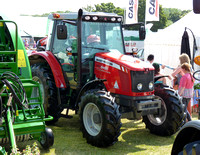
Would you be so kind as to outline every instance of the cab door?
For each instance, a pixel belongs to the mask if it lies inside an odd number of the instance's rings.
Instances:
[[[70,86],[70,88],[75,89],[77,88],[77,74],[76,70],[77,64],[77,26],[68,23],[64,23],[61,21],[57,21],[57,26],[55,32],[59,33],[58,26],[59,25],[61,25],[65,24],[66,32],[67,36],[62,38],[63,37],[59,38],[58,37],[57,35],[53,35],[55,36],[53,39],[53,46],[52,50],[53,54],[57,57],[61,64],[62,68],[66,75],[68,79]]]

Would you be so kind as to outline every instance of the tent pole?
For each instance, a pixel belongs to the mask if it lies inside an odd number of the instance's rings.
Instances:
[[[186,26],[185,29],[186,32],[186,29],[190,30],[191,34],[192,32],[193,40],[194,40],[193,43],[193,52],[192,61],[191,59],[193,70],[194,68],[194,57],[197,50],[197,46],[196,41],[194,34],[191,29],[187,28]]]

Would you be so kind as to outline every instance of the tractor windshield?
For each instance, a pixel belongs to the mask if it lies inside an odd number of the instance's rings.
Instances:
[[[93,70],[94,63],[93,59],[96,53],[107,52],[117,51],[123,54],[124,54],[124,47],[121,30],[120,23],[102,22],[90,22],[86,21],[82,23],[82,39],[81,37],[82,42],[81,47],[82,45],[82,76],[82,80],[83,84],[87,81],[93,79],[94,79],[94,75]]]
[[[109,52],[113,50],[116,50],[123,54],[124,54],[124,47],[122,38],[122,34],[120,28],[120,23],[113,23],[107,22],[109,23],[103,22],[83,22],[82,25],[82,59],[84,59],[88,57],[89,55],[101,52]]]

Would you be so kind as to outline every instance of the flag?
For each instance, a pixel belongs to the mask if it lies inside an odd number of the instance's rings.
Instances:
[[[127,3],[126,10],[126,24],[130,24],[137,23],[138,21],[138,0],[129,0],[125,2]]]
[[[158,0],[146,0],[146,21],[159,21],[159,4]]]

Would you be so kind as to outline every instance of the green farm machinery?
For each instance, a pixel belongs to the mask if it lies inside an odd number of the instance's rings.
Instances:
[[[22,39],[18,35],[18,31],[17,24],[12,21],[4,20],[0,13],[0,146],[0,154],[5,154],[7,150],[1,146],[8,143],[10,146],[8,152],[13,152],[17,151],[17,147],[16,142],[20,141],[33,140],[38,140],[44,149],[47,149],[52,146],[54,142],[54,138],[52,130],[50,128],[46,128],[45,121],[49,121],[53,119],[51,116],[45,117],[45,113],[43,107],[43,98],[41,94],[40,86],[37,82],[33,81],[27,54],[23,44]]]

